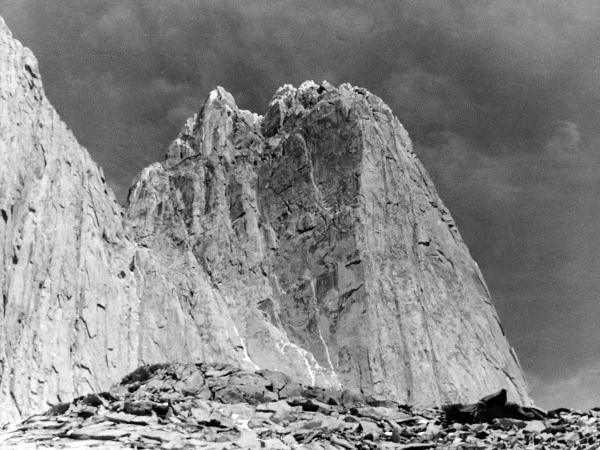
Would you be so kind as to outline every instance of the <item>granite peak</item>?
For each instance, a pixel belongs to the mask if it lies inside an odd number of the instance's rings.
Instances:
[[[133,182],[125,209],[117,203],[101,171],[61,120],[45,96],[34,56],[0,23],[0,283],[3,298],[0,325],[0,421],[21,417],[82,395],[104,389],[140,365],[176,361],[232,364],[246,370],[265,369],[280,371],[307,385],[352,389],[368,395],[419,405],[472,401],[504,387],[513,401],[530,404],[521,368],[502,331],[485,282],[428,175],[414,153],[408,133],[383,101],[363,88],[308,81],[297,88],[287,85],[278,89],[263,116],[238,108],[232,95],[220,87],[212,91],[199,112],[189,119],[168,149],[165,160],[146,167]]]

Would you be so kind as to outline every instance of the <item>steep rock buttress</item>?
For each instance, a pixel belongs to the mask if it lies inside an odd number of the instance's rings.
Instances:
[[[190,118],[168,150],[165,162],[152,164],[139,175],[131,189],[126,210],[117,204],[100,170],[62,122],[44,95],[36,60],[0,23],[0,372],[0,422],[45,409],[50,405],[109,385],[142,363],[177,361],[229,362],[247,369],[264,368],[282,370],[304,384],[342,386],[404,402],[433,405],[446,401],[471,401],[505,386],[514,400],[528,402],[522,372],[500,326],[483,278],[423,167],[415,157],[407,133],[382,100],[360,88],[307,82],[297,89],[287,85],[277,91],[264,117],[238,109],[232,96],[220,88],[214,90],[198,113]]]

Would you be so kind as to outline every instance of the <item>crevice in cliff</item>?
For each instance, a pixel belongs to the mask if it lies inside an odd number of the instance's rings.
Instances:
[[[77,319],[75,325],[76,330],[78,328],[76,323],[80,322],[82,323],[85,329],[88,338],[92,339],[95,337],[92,335],[86,320],[85,320],[83,316],[80,315]]]
[[[25,64],[24,66],[25,70],[29,73],[30,76],[36,79],[38,78],[38,76],[29,64]]]
[[[10,390],[10,394],[12,402],[20,417],[23,417],[23,413],[15,394],[12,388]],[[13,374],[10,375],[14,376]]]
[[[362,259],[358,258],[350,261],[345,264],[345,268],[346,266],[347,268],[352,266],[361,264],[362,263]]]
[[[346,306],[345,303],[354,293],[358,291],[362,288],[364,287],[364,283],[360,283],[357,287],[352,288],[345,292],[340,295],[340,308],[343,308],[342,309]]]

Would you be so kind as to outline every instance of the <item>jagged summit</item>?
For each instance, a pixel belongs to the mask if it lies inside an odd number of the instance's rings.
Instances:
[[[352,86],[348,83],[343,83],[337,88],[325,80],[320,85],[309,79],[296,88],[291,85],[287,84],[279,88],[269,104],[261,129],[263,136],[268,138],[279,132],[282,127],[292,129],[296,120],[308,115],[321,101],[326,102],[334,101],[341,99],[341,113],[348,115],[352,108],[379,109],[392,116],[391,109],[380,99],[364,88]]]
[[[337,87],[326,81],[318,84],[311,80],[304,82],[297,88],[287,83],[277,90],[268,105],[264,116],[250,111],[239,109],[232,95],[220,85],[211,91],[199,111],[188,119],[178,135],[169,148],[166,154],[167,165],[172,166],[189,157],[226,148],[226,144],[213,145],[214,132],[224,118],[235,115],[235,126],[242,122],[246,126],[245,133],[253,135],[262,145],[252,147],[252,143],[244,142],[245,146],[237,146],[244,150],[253,149],[259,154],[263,152],[263,146],[271,147],[279,142],[283,135],[287,135],[297,121],[309,114],[321,101],[326,102],[341,100],[342,114],[348,115],[351,109],[367,111],[372,115],[374,110],[387,115],[391,120],[393,116],[391,109],[379,98],[364,88],[345,83]],[[412,144],[406,132],[402,129],[404,138],[408,146],[408,151],[412,153]],[[218,136],[224,136],[233,130],[225,130]]]
[[[0,34],[0,283],[3,299],[0,317],[0,421],[18,417],[89,392],[101,390],[141,364],[179,361],[233,364],[248,370],[273,368],[309,385],[350,388],[366,394],[417,404],[437,404],[448,401],[474,401],[486,393],[506,387],[512,400],[529,403],[521,369],[502,332],[485,283],[424,168],[413,153],[409,136],[384,102],[360,87],[307,82],[296,88],[286,85],[278,90],[262,116],[238,108],[232,96],[220,87],[213,91],[199,112],[189,119],[167,151],[166,159],[143,170],[132,185],[125,212],[116,203],[100,170],[66,128],[44,96],[34,57],[4,30]]]
[[[189,118],[177,137],[169,147],[166,157],[167,163],[171,166],[188,157],[200,154],[207,156],[210,152],[222,150],[227,147],[224,142],[213,143],[213,139],[217,134],[222,137],[233,130],[216,131],[217,127],[230,116],[235,115],[238,126],[243,122],[248,130],[252,130],[259,133],[255,126],[260,123],[262,117],[254,113],[238,109],[235,101],[231,94],[220,86],[211,91],[199,112]]]

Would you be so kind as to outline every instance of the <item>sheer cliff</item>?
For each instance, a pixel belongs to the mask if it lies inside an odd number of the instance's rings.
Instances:
[[[44,95],[37,63],[30,51],[15,40],[0,19],[0,287],[2,291],[0,331],[0,422],[106,387],[141,364],[170,361],[226,362],[248,369],[279,369],[302,383],[347,388],[408,403],[427,405],[450,401],[473,401],[489,392],[505,387],[514,401],[529,402],[521,369],[504,335],[483,278],[424,168],[415,156],[408,134],[381,99],[361,88],[306,82],[297,89],[287,85],[277,91],[263,116],[239,109],[232,96],[220,87],[212,92],[198,113],[190,118],[169,148],[165,160],[143,170],[132,186],[125,210],[117,204],[99,168],[64,125]]]

